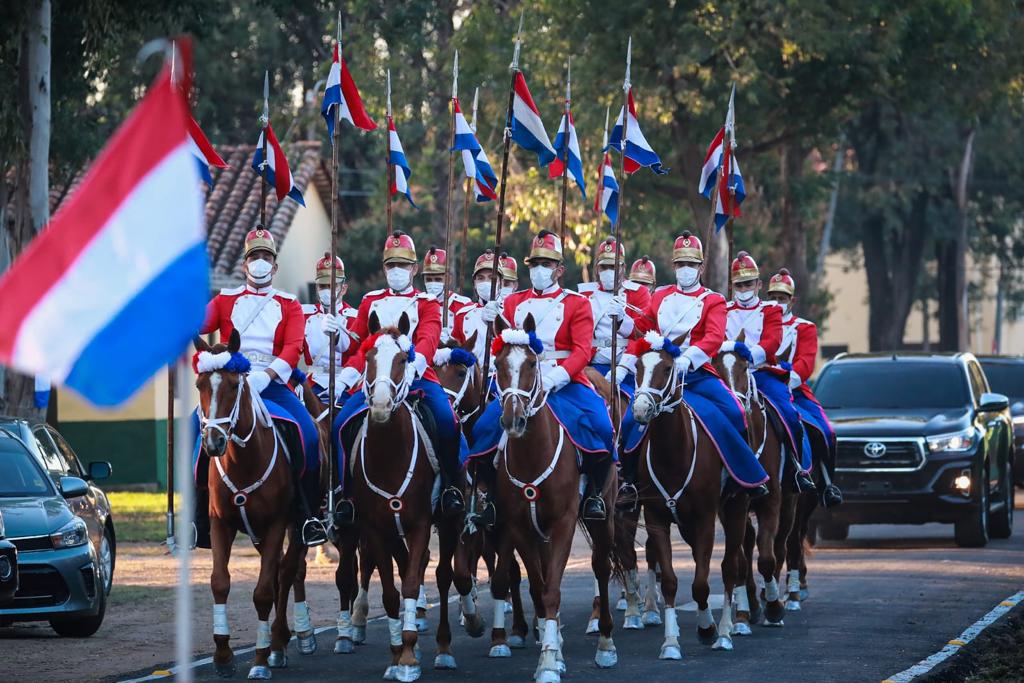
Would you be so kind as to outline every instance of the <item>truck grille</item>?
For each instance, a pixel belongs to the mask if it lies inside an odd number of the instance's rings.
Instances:
[[[64,580],[58,571],[52,567],[43,565],[29,565],[19,564],[20,583],[12,607],[16,609],[21,608],[48,607],[62,604],[69,599],[69,590]]]
[[[837,445],[837,458],[836,467],[837,471],[912,471],[920,468],[925,463],[921,443],[917,440],[858,439],[854,440],[839,438]]]

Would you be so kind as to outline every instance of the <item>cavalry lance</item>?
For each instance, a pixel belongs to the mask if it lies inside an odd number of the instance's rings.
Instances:
[[[565,249],[566,227],[566,200],[568,180],[568,163],[570,135],[571,73],[571,56],[567,61],[567,74],[564,110],[565,127],[561,152],[562,168],[562,176],[560,206],[560,238],[564,254]]]
[[[615,244],[613,296],[617,296],[621,285],[621,225],[624,215],[624,189],[627,178],[625,167],[626,149],[629,120],[629,96],[631,88],[630,76],[631,58],[631,35],[627,45],[626,68],[623,86],[624,97],[623,102],[623,119],[621,140],[619,202],[617,218],[613,227],[613,236]],[[611,357],[610,378],[613,397],[617,390],[617,366],[618,362],[617,349],[618,333],[620,321],[618,316],[612,316]],[[617,439],[620,425],[619,400],[611,400],[614,436],[613,444]]]
[[[386,143],[386,154],[385,158],[386,178],[385,194],[386,200],[386,232],[385,239],[393,233],[393,213],[391,189],[395,181],[395,170],[391,160],[391,136],[392,114],[390,69],[386,69],[386,106],[385,119],[387,128],[385,137]]]
[[[341,128],[340,105],[334,107],[334,124],[332,138],[332,167],[331,184],[332,190],[331,209],[330,310],[332,316],[336,314],[338,305],[337,296],[337,262],[339,223],[339,202],[338,195],[340,128]],[[328,418],[330,426],[334,424],[336,401],[335,397],[336,387],[336,347],[338,340],[337,333],[330,333],[329,338],[329,357]],[[335,470],[336,458],[335,439],[330,439],[328,463],[328,509],[332,524],[335,505],[335,489],[337,485],[335,480],[338,474]],[[337,19],[337,42],[340,64],[342,52],[342,24],[340,10]]]
[[[454,149],[456,121],[456,115],[455,106],[457,97],[458,75],[458,50],[454,54],[452,90],[450,106],[451,110],[451,119],[449,145],[448,176],[446,207],[446,225],[444,246],[446,257],[445,273],[443,282],[442,299],[442,329],[449,329],[449,309],[448,302],[450,277],[451,273],[447,264],[450,257],[450,240],[452,217],[452,200],[454,192]]]

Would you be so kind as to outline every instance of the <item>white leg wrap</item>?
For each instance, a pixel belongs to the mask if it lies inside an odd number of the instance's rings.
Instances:
[[[749,612],[750,608],[748,596],[746,588],[742,586],[734,588],[733,594],[733,600],[736,607],[737,611]]]
[[[271,647],[271,629],[269,621],[258,621],[257,627],[256,646],[255,644],[256,649],[263,649]]]
[[[336,624],[338,637],[352,639],[353,635],[352,621],[350,612],[346,610],[344,611],[339,611]]]
[[[294,603],[293,612],[294,616],[295,632],[304,633],[312,630],[309,608],[307,603],[303,601]]]
[[[464,596],[460,596],[460,600],[463,613],[467,615],[476,615],[476,603],[472,594],[469,594]]]
[[[542,650],[558,650],[560,645],[558,621],[554,619],[546,619],[544,622],[544,628],[542,642]]]
[[[779,588],[776,580],[774,577],[765,583],[765,598],[767,602],[775,602],[779,600]]]
[[[425,587],[421,585],[419,592],[418,598],[416,602],[416,607],[419,609],[427,609],[428,604]]]
[[[505,607],[506,601],[502,600],[495,600],[493,608],[494,609],[493,616],[493,629],[505,629]]]
[[[389,617],[388,621],[390,640],[390,644],[393,646],[402,646],[402,619],[393,619]],[[413,629],[415,632],[415,618],[413,618]]]
[[[416,612],[417,600],[413,598],[405,598],[403,602],[403,621],[402,630],[417,632],[416,617]]]
[[[788,573],[788,592],[799,592],[800,588],[799,570],[790,570]]]
[[[657,594],[658,588],[656,572],[652,569],[647,570],[647,583],[646,604],[649,606],[656,606],[657,602]]]
[[[600,595],[599,584],[598,580],[595,577],[594,582],[594,597],[598,597]]]
[[[666,606],[664,612],[664,618],[665,638],[678,638],[679,634],[679,630],[677,618],[677,613],[675,608],[671,606]]]
[[[704,629],[710,628],[714,623],[712,613],[710,607],[703,610],[698,610],[697,619],[698,627]]]
[[[214,635],[230,635],[226,609],[226,604],[213,604],[213,631]]]

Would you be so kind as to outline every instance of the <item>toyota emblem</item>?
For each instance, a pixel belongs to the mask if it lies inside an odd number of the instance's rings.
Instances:
[[[885,454],[887,449],[884,443],[878,442],[869,442],[864,447],[864,453],[868,458],[877,459],[883,457]]]

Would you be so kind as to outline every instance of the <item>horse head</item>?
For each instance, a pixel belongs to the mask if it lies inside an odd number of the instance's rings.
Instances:
[[[538,411],[543,404],[545,396],[542,386],[540,360],[544,347],[536,335],[536,326],[532,314],[528,314],[521,329],[510,328],[500,315],[495,321],[496,334],[492,348],[496,372],[495,379],[502,409],[501,426],[513,438],[521,438],[526,430],[528,419]]]
[[[636,388],[632,404],[634,417],[639,424],[647,424],[681,396],[682,378],[675,366],[675,361],[682,353],[679,345],[685,336],[670,340],[654,332],[650,332],[635,344],[636,366],[635,372]]]
[[[448,396],[454,411],[463,419],[475,413],[479,407],[478,379],[480,375],[478,360],[473,352],[479,334],[475,331],[462,345],[453,338],[437,350],[433,360],[433,366],[442,387]]]
[[[733,393],[744,400],[745,407],[749,412],[754,385],[751,374],[751,367],[747,360],[734,351],[726,351],[718,354],[712,362],[713,366]],[[744,342],[745,335],[742,330],[735,342]]]
[[[219,457],[225,454],[230,440],[244,446],[255,430],[256,424],[255,412],[246,409],[251,405],[251,398],[245,398],[245,377],[250,370],[250,362],[239,352],[240,338],[238,330],[233,330],[227,345],[221,344],[211,346],[198,336],[193,342],[197,353],[193,358],[193,367],[197,374],[196,386],[199,393],[199,405],[203,444],[209,456]],[[247,432],[248,436],[243,439],[236,434]]]
[[[379,424],[388,421],[392,414],[408,395],[411,379],[409,370],[415,358],[415,350],[408,334],[411,326],[408,316],[403,312],[396,327],[383,327],[374,311],[367,320],[370,336],[364,344],[366,364],[363,386],[369,408],[370,420]]]

